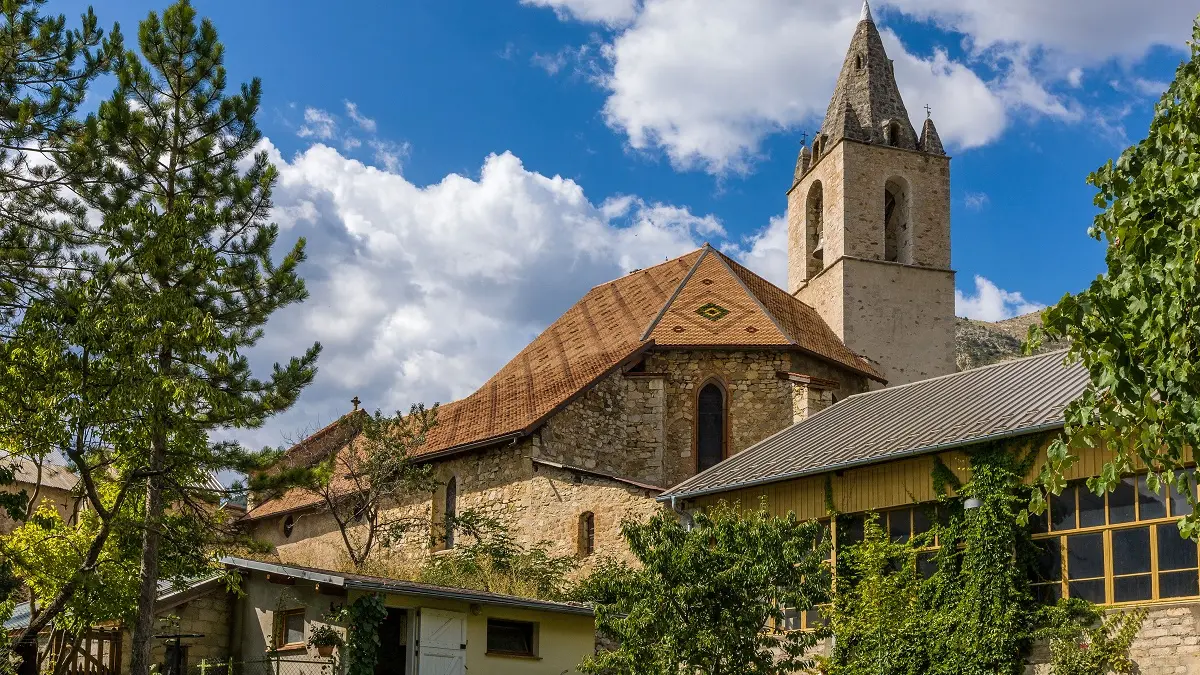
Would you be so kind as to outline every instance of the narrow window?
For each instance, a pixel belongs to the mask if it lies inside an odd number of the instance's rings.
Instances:
[[[445,532],[445,548],[449,549],[454,547],[454,520],[456,516],[457,488],[457,478],[452,476],[446,484],[444,516]]]
[[[855,57],[855,66],[856,70],[861,71],[863,68],[863,59],[861,54],[857,54]]]
[[[486,637],[487,654],[496,654],[533,657],[537,655],[537,632],[536,623],[487,618]]]
[[[282,531],[285,538],[290,538],[294,530],[295,521],[293,515],[287,515],[282,522]]]
[[[823,187],[820,181],[814,181],[807,197],[805,217],[806,221],[805,234],[808,253],[807,266],[807,278],[811,278],[823,270],[824,249],[823,226]]]
[[[584,557],[592,555],[595,551],[595,520],[593,512],[588,511],[580,515],[578,526],[578,544],[577,548],[580,556]]]
[[[895,147],[899,147],[901,134],[901,125],[897,122],[894,121],[887,125],[886,134],[886,141],[889,146]]]
[[[703,471],[715,465],[724,459],[725,451],[725,411],[724,392],[716,383],[710,383],[701,389],[698,399],[697,448],[698,470]]]
[[[910,218],[909,191],[907,182],[897,176],[886,181],[884,200],[885,246],[885,261],[912,264],[913,257]]]

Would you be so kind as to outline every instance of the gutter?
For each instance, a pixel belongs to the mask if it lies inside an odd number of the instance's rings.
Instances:
[[[345,588],[350,589],[409,595],[428,598],[448,599],[474,603],[528,609],[535,609],[561,613],[594,616],[592,607],[571,605],[543,601],[529,600],[513,597],[501,597],[459,589],[439,588],[435,590],[418,587],[392,585],[385,582],[370,582],[350,579],[346,581]]]
[[[812,469],[780,474],[741,483],[697,490],[692,492],[681,492],[661,495],[656,500],[660,502],[670,501],[673,509],[676,499],[686,499],[742,489],[804,477],[866,466],[909,457],[940,452],[985,442],[1032,434],[1064,427],[1064,421],[1057,421],[1028,427],[927,446],[878,457],[850,461]]]
[[[221,563],[231,567],[274,574],[343,588],[439,599],[449,599],[475,603],[591,616],[595,614],[591,607],[475,592],[465,589],[454,589],[446,587],[427,587],[398,580],[393,582],[383,581],[370,581],[339,576],[316,571],[233,557],[221,558]]]

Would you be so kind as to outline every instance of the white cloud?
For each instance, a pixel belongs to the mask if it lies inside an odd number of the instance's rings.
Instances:
[[[329,140],[335,135],[337,127],[334,117],[326,111],[311,107],[306,107],[304,111],[304,124],[299,128],[297,135],[304,138],[314,138],[320,140]]]
[[[349,409],[348,399],[358,395],[367,407],[393,410],[417,401],[449,401],[470,393],[591,287],[694,249],[707,239],[718,243],[726,235],[719,221],[676,206],[647,202],[631,194],[594,203],[573,180],[531,172],[510,152],[486,157],[478,176],[449,175],[431,185],[417,185],[384,166],[369,166],[321,143],[287,159],[267,140],[263,144],[280,173],[272,217],[281,227],[280,247],[306,236],[309,259],[300,268],[312,296],[304,303],[282,310],[267,326],[265,339],[250,356],[259,372],[319,340],[324,346],[315,383],[302,396],[296,408],[261,430],[244,432],[238,438],[252,445],[277,445],[318,427]]]
[[[974,211],[980,211],[989,204],[990,200],[989,196],[985,193],[981,192],[967,192],[964,197],[964,202],[967,209]]]
[[[356,103],[347,100],[344,103],[347,116],[351,118],[363,131],[370,133],[375,133],[377,128],[376,121],[361,114]]]
[[[788,290],[788,254],[787,223],[785,214],[771,218],[766,228],[748,237],[739,245],[725,247],[728,252],[757,273],[781,288]]]
[[[1171,45],[1182,49],[1191,32],[1191,27],[1197,11],[1195,3],[1184,0],[1157,0],[1151,4],[1121,0],[1056,1],[1034,0],[888,0],[887,5],[922,19],[930,19],[944,28],[967,35],[977,50],[1015,44],[1042,48],[1056,53],[1054,61],[1068,70],[1073,66],[1094,64],[1114,57],[1138,58],[1154,45]]]
[[[546,0],[522,0],[526,4],[553,8],[564,19],[606,23],[612,28],[602,49],[597,80],[608,93],[603,112],[608,125],[625,135],[632,149],[665,153],[676,167],[720,173],[749,170],[767,135],[820,122],[858,15],[858,4],[836,0],[742,0]],[[1184,45],[1195,9],[1181,0],[1166,0],[1152,11],[1125,0],[1098,0],[1083,7],[1077,2],[962,0],[890,0],[876,13],[904,95],[920,122],[920,108],[930,103],[943,140],[954,150],[987,144],[999,138],[1013,112],[1077,122],[1089,118],[1080,103],[1056,91],[1082,83],[1085,69],[1115,59],[1136,60],[1152,45]],[[912,54],[886,27],[887,13],[897,11],[963,35],[969,63],[954,62],[940,48],[923,57]],[[552,73],[562,69],[561,53],[535,61]]]
[[[616,26],[624,24],[633,19],[637,12],[638,6],[638,0],[521,0],[522,4],[551,8],[561,17],[569,17],[581,21]]]
[[[1020,292],[1007,291],[998,287],[991,281],[977,274],[974,278],[975,290],[972,295],[956,289],[955,294],[955,310],[957,315],[979,320],[994,322],[1044,309],[1045,305],[1027,301]]]
[[[368,142],[374,153],[374,160],[386,170],[393,173],[399,173],[401,169],[403,160],[407,158],[411,150],[411,146],[408,142],[398,143],[378,139],[374,139]]]

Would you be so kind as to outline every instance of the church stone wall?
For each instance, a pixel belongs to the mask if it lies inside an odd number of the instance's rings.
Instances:
[[[878,362],[890,386],[897,385],[955,372],[954,273],[949,271],[870,261],[844,259],[840,264],[844,267],[846,319],[844,340],[848,346]]]
[[[695,474],[694,429],[697,391],[711,379],[720,382],[727,395],[729,453],[735,454],[793,423],[795,412],[794,384],[776,375],[790,370],[841,383],[835,393],[839,399],[866,389],[866,379],[809,356],[783,351],[674,350],[648,353],[644,373],[614,373],[604,378],[553,416],[539,431],[517,443],[478,450],[436,461],[436,475],[443,484],[453,475],[456,479],[459,513],[471,509],[505,522],[518,541],[529,544],[550,540],[553,552],[576,553],[579,516],[588,510],[595,514],[595,549],[602,554],[625,555],[619,528],[625,518],[643,519],[660,510],[655,491],[590,473],[604,474],[652,486],[669,487]],[[312,511],[295,513],[292,536],[283,536],[283,515],[252,524],[256,538],[273,545],[280,562],[343,570],[349,565],[340,533],[330,515]],[[431,549],[423,530],[389,551],[379,548],[379,566],[366,571],[381,574],[410,574]],[[437,521],[444,503],[444,488],[434,494],[417,496],[393,508],[391,516]],[[535,458],[585,470],[571,471],[534,463]]]

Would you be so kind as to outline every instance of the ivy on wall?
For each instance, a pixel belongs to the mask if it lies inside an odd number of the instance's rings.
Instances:
[[[383,595],[375,593],[361,596],[348,606],[342,608],[336,619],[345,624],[347,628],[347,675],[374,675],[380,648],[379,629],[388,614]]]
[[[1021,675],[1035,639],[1051,642],[1053,675],[1099,675],[1120,670],[1129,661],[1125,655],[1145,615],[1134,613],[1103,621],[1097,609],[1078,600],[1063,601],[1057,607],[1038,607],[1029,591],[1037,553],[1028,529],[1017,518],[1030,499],[1032,488],[1024,483],[1036,457],[1036,447],[992,444],[969,451],[971,478],[964,485],[942,461],[935,461],[932,478],[940,498],[931,515],[932,529],[904,543],[893,542],[875,515],[867,519],[862,542],[838,551],[837,593],[827,615],[827,631],[835,637],[833,653],[823,668],[832,675]],[[917,574],[917,552],[936,543],[935,570],[927,580]],[[948,497],[950,488],[960,497],[978,499],[978,507],[964,510],[960,499]]]

